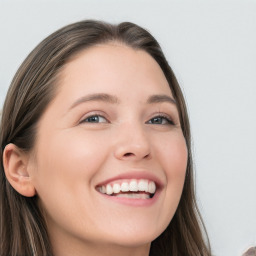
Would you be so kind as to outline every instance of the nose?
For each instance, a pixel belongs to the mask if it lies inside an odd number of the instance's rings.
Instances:
[[[148,135],[144,128],[133,125],[128,125],[126,124],[122,129],[120,126],[120,131],[118,135],[117,137],[116,135],[116,142],[115,146],[114,155],[117,159],[121,160],[132,161],[138,161],[144,159],[150,159],[151,157],[151,153],[150,140]]]

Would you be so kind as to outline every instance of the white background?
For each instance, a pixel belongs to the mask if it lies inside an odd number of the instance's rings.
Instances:
[[[195,164],[197,194],[199,203],[211,241],[214,255],[219,256],[239,256],[248,247],[256,244],[256,88],[256,1],[241,0],[237,1],[206,1],[122,0],[58,0],[45,1],[33,0],[0,0],[0,109],[3,103],[6,92],[12,78],[19,65],[30,51],[44,38],[52,32],[66,24],[88,18],[101,19],[111,22],[132,21],[148,29],[157,39],[160,43],[183,88],[188,105],[192,129]]]

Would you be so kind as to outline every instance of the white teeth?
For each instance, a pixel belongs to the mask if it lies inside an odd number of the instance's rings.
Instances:
[[[99,189],[100,192],[104,194],[106,193],[106,187],[105,186],[101,186]]]
[[[128,192],[129,190],[129,186],[128,182],[123,182],[121,185],[121,191],[124,192]]]
[[[114,184],[113,189],[114,194],[115,193],[119,193],[121,188],[119,184]]]
[[[130,183],[126,181],[110,184],[109,184],[98,187],[98,191],[104,194],[110,195],[115,194],[119,194],[114,196],[122,197],[137,198],[141,198],[145,199],[150,198],[148,194],[145,194],[148,192],[151,194],[154,194],[156,190],[156,186],[155,182],[143,179],[139,180],[134,179],[130,181]],[[126,192],[130,192],[128,191],[133,192],[146,192],[146,193],[129,193],[123,194]],[[120,192],[125,192],[120,194],[119,195]]]
[[[125,198],[129,198],[144,199],[148,199],[151,197],[147,194],[137,194],[133,193],[131,194],[120,194],[116,195],[116,197]]]
[[[153,193],[151,194],[155,193],[156,189],[156,187],[155,183],[151,181],[149,184],[148,189],[149,189],[149,193]]]
[[[109,184],[106,186],[106,194],[111,195],[113,192],[112,186]]]
[[[129,185],[129,190],[135,192],[139,191],[138,190],[138,185],[136,180],[132,180]]]
[[[138,184],[138,189],[139,191],[143,191],[148,192],[148,181],[146,180],[140,180]]]

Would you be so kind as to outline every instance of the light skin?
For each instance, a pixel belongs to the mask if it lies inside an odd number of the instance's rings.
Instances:
[[[167,81],[161,69],[154,59],[144,51],[138,50],[116,43],[97,45],[97,46],[84,50],[70,60],[61,72],[57,94],[39,121],[35,146],[31,153],[24,154],[12,144],[7,145],[4,154],[4,163],[7,178],[15,189],[24,196],[38,196],[40,205],[44,212],[55,256],[110,255],[122,255],[145,256],[149,254],[150,243],[163,232],[171,220],[177,208],[184,184],[187,161],[187,148],[180,124],[177,107]],[[153,198],[146,201],[133,199],[123,200],[104,195],[97,190],[98,185],[110,180],[114,181],[124,179],[128,180],[137,179],[146,179],[156,181],[157,191]]]

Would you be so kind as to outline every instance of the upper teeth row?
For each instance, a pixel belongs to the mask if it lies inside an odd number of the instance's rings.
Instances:
[[[134,192],[142,191],[152,193],[150,194],[154,194],[156,190],[156,186],[155,182],[141,179],[142,180],[137,180],[125,181],[118,183],[107,184],[106,186],[104,185],[99,187],[99,191],[102,193],[110,195],[114,193],[127,192],[129,191]]]

